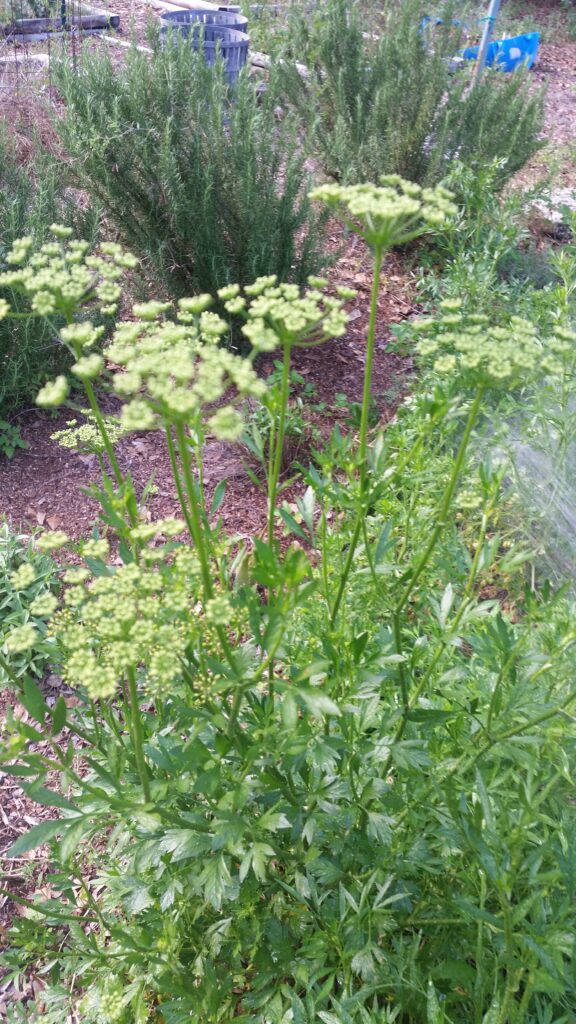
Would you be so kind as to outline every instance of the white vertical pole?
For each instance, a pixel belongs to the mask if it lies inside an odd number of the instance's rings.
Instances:
[[[487,16],[484,20],[485,21],[483,33],[479,49],[475,74],[475,82],[477,83],[480,79],[485,66],[488,48],[490,42],[492,37],[494,25],[501,6],[501,0],[490,0],[490,4]]]

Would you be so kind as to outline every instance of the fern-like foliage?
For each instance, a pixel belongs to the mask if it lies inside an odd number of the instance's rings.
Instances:
[[[212,292],[229,282],[247,283],[262,274],[276,273],[281,279],[301,281],[321,267],[322,224],[307,198],[308,180],[304,156],[297,145],[295,122],[276,118],[272,98],[259,99],[249,75],[242,75],[232,95],[227,85],[221,64],[209,68],[184,38],[173,37],[163,46],[156,32],[151,34],[152,56],[133,48],[120,69],[106,56],[86,54],[76,67],[63,62],[56,75],[68,110],[58,125],[75,179],[97,198],[128,244],[173,293]]]

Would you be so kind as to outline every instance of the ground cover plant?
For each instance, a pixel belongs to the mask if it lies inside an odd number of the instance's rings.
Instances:
[[[433,306],[442,299],[461,297],[469,311],[487,313],[494,319],[508,316],[511,307],[548,326],[552,323],[543,311],[554,309],[554,289],[559,280],[555,266],[556,258],[554,251],[537,245],[530,226],[537,204],[550,203],[550,184],[545,180],[530,188],[509,188],[503,197],[499,189],[503,162],[496,160],[480,169],[473,169],[458,161],[454,162],[444,182],[459,196],[459,210],[457,218],[436,235],[430,245],[422,247],[418,254],[417,287],[420,300]],[[567,250],[562,248],[562,258],[566,258]]]
[[[403,174],[426,185],[444,179],[455,157],[475,169],[500,157],[500,185],[537,151],[542,121],[542,102],[538,91],[530,90],[524,74],[505,75],[487,71],[478,85],[470,88],[470,65],[456,75],[451,69],[451,59],[462,45],[461,29],[452,26],[452,16],[459,13],[454,4],[443,7],[444,23],[433,32],[422,31],[421,20],[430,10],[418,0],[392,5],[386,12],[385,23],[371,35],[372,21],[364,18],[357,5],[345,0],[330,0],[315,17],[306,11],[291,24],[286,63],[281,66],[281,80],[284,91],[305,122],[327,173],[342,181],[370,181],[383,171]],[[293,59],[301,61],[310,69],[306,77],[297,73]]]
[[[25,900],[4,963],[15,974],[40,961],[48,984],[36,1007],[14,1008],[10,1018],[54,1024],[73,1008],[83,1024],[206,1021],[440,1024],[569,1024],[574,1002],[574,806],[572,798],[574,607],[567,594],[524,584],[525,554],[501,534],[503,469],[497,461],[476,454],[486,424],[513,392],[525,402],[544,376],[550,387],[573,387],[576,338],[562,323],[542,332],[517,317],[495,327],[453,299],[414,328],[422,381],[385,432],[368,432],[379,284],[385,250],[442,226],[455,213],[449,195],[391,178],[379,186],[322,186],[314,196],[368,243],[374,260],[364,395],[357,441],[337,431],[306,476],[297,519],[283,504],[279,488],[293,347],[327,343],[345,330],[347,290],[332,298],[315,279],[304,293],[269,277],[219,292],[227,313],[243,317],[252,352],[244,359],[216,346],[226,325],[206,309],[205,297],[138,304],[131,319],[118,324],[106,354],[115,369],[108,373],[89,324],[77,322],[78,309],[97,307],[96,282],[104,274],[107,308],[121,298],[117,271],[133,262],[113,244],[97,262],[78,263],[76,244],[61,241],[61,275],[51,290],[67,325],[60,333],[101,433],[108,462],[100,489],[103,532],[78,546],[83,565],[67,571],[65,597],[50,623],[65,680],[78,690],[80,705],[50,709],[30,680],[21,698],[37,725],[13,721],[2,768],[23,779],[27,793],[60,811],[14,844],[13,857],[49,841],[56,898]],[[223,485],[207,501],[199,465],[206,429],[227,440],[242,436],[242,401],[266,399],[266,384],[253,372],[256,353],[277,351],[283,366],[267,475],[268,517],[266,532],[243,546],[224,536],[216,519]],[[181,520],[146,522],[116,459],[94,391],[108,383],[123,400],[123,429],[163,431],[181,506]],[[10,283],[30,302],[38,289],[22,244]],[[39,392],[38,403],[48,408],[65,402],[70,383],[63,374]],[[36,649],[35,631],[16,628],[9,639],[12,654]],[[485,591],[492,580],[506,581],[506,608]],[[44,550],[68,545],[65,534],[46,533]],[[49,757],[33,746],[39,738],[52,743]],[[120,561],[108,555],[113,538],[119,541]],[[59,772],[60,787],[47,783],[47,770]]]
[[[66,104],[66,115],[57,125],[70,158],[70,168],[80,184],[99,200],[124,239],[173,293],[212,292],[229,283],[247,284],[261,274],[274,273],[281,279],[301,283],[323,264],[320,219],[307,198],[305,159],[296,145],[294,126],[289,119],[278,122],[271,99],[259,100],[254,83],[242,74],[232,103],[221,63],[211,69],[184,39],[175,36],[163,45],[157,32],[152,32],[153,57],[133,47],[122,67],[115,66],[109,56],[87,52],[78,65],[63,62],[55,77]]]
[[[41,676],[48,665],[55,645],[46,636],[46,621],[58,605],[57,596],[60,589],[60,580],[57,566],[49,556],[42,554],[35,549],[32,538],[15,534],[4,520],[0,525],[0,609],[2,613],[0,629],[0,655],[11,663],[9,675],[0,664],[0,684],[3,688],[15,678],[23,683],[27,676]],[[34,630],[38,642],[33,651],[11,652],[10,647],[10,637],[15,629]]]

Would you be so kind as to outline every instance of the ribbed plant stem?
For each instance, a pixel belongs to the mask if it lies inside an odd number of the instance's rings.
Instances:
[[[138,698],[135,669],[131,668],[128,673],[128,685],[131,713],[131,725],[132,737],[136,762],[142,786],[144,797],[146,803],[150,803],[150,788],[149,784],[148,771],[145,760],[144,753],[143,733]]]
[[[288,344],[284,342],[283,351],[283,362],[281,388],[281,404],[277,430],[275,438],[275,448],[271,476],[268,483],[268,545],[272,547],[274,536],[274,521],[278,488],[282,462],[287,409],[289,396],[291,349]]]
[[[188,528],[191,539],[195,542],[194,533],[194,527],[191,519],[185,492],[182,484],[170,423],[165,423],[165,434],[170,463],[172,473],[181,509]]]
[[[383,257],[383,246],[377,246],[374,251],[373,277],[371,294],[370,313],[366,349],[366,359],[363,390],[363,396],[359,440],[360,484],[360,507],[348,551],[346,562],[341,576],[338,590],[331,615],[331,626],[334,627],[344,594],[362,529],[362,524],[366,513],[364,502],[367,480],[367,445],[375,342],[379,292]]]
[[[204,543],[204,537],[200,512],[195,491],[195,487],[190,464],[190,454],[185,429],[182,422],[178,422],[175,427],[177,443],[181,461],[184,479],[189,517],[188,521],[192,534],[192,538],[200,561],[205,601],[213,597],[213,588],[211,575]]]

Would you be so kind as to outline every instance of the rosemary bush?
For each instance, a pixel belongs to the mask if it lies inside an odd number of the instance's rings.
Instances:
[[[451,302],[413,329],[422,369],[422,384],[384,433],[369,434],[370,390],[382,261],[386,250],[442,225],[454,212],[449,195],[390,178],[380,186],[324,186],[314,194],[372,249],[374,264],[363,405],[357,439],[336,432],[303,483],[298,520],[278,500],[293,347],[327,342],[345,332],[347,291],[329,298],[321,281],[312,279],[305,293],[269,277],[219,292],[227,313],[243,317],[251,354],[242,359],[215,344],[225,326],[200,297],[138,305],[132,319],[118,324],[107,353],[116,370],[110,375],[76,309],[99,304],[94,288],[103,275],[106,306],[120,298],[119,273],[130,259],[110,244],[100,260],[78,265],[76,245],[64,242],[53,294],[68,325],[61,333],[100,429],[109,464],[100,491],[107,532],[78,546],[84,565],[68,576],[64,602],[50,621],[66,681],[78,689],[79,705],[46,708],[39,688],[22,695],[37,727],[14,722],[1,762],[38,800],[61,810],[12,845],[12,857],[50,841],[54,899],[11,894],[23,907],[3,963],[11,976],[39,966],[49,983],[36,1004],[11,1012],[12,1019],[55,1024],[72,1008],[82,1023],[167,1024],[226,1022],[322,1024],[569,1024],[574,1003],[574,846],[576,819],[573,797],[574,607],[564,594],[524,586],[522,551],[500,533],[502,469],[473,455],[478,432],[512,391],[527,395],[542,374],[561,385],[574,379],[575,335],[560,325],[542,337],[532,325],[512,316],[505,330]],[[253,370],[255,354],[278,349],[283,369],[268,463],[268,522],[249,547],[226,539],[215,519],[224,488],[205,494],[201,459],[206,429],[223,438],[241,437],[244,397],[266,400],[266,385]],[[163,430],[182,518],[147,523],[119,466],[94,394],[96,380],[123,397],[123,430]],[[33,300],[36,286],[23,245],[10,283]],[[65,401],[69,382],[63,375],[42,390],[37,401],[46,408]],[[53,550],[70,543],[65,535],[46,533],[39,544]],[[34,649],[36,637],[15,631],[11,648]],[[505,580],[508,611],[485,588]],[[57,792],[45,777],[58,766],[62,784]],[[120,563],[108,557],[111,537],[119,539]],[[34,747],[38,735],[51,743],[49,757]],[[292,537],[287,547],[277,536],[281,525]]]
[[[373,22],[364,20],[356,5],[348,0],[330,0],[316,19],[307,12],[297,18],[290,32],[296,42],[289,44],[280,79],[284,91],[308,127],[327,173],[344,182],[373,180],[382,171],[402,174],[426,185],[443,179],[456,158],[476,169],[498,157],[502,160],[499,187],[537,151],[542,123],[541,93],[529,89],[525,76],[520,73],[509,75],[487,71],[478,85],[470,89],[470,68],[452,75],[449,63],[461,45],[459,31],[450,24],[456,5],[447,4],[444,23],[431,38],[420,26],[423,15],[430,12],[420,0],[413,0],[389,6],[380,36],[371,36]],[[309,67],[309,76],[300,77],[293,62],[298,59]]]
[[[153,57],[133,47],[120,69],[108,56],[85,53],[76,67],[70,62],[60,65],[56,78],[68,110],[57,126],[70,156],[70,168],[80,184],[99,200],[124,239],[174,294],[212,292],[229,283],[247,284],[259,275],[271,273],[301,283],[322,264],[320,215],[311,209],[306,188],[307,174],[290,119],[278,123],[271,98],[259,100],[249,76],[243,74],[231,98],[221,63],[211,69],[185,39],[174,36],[162,47],[158,35],[152,34]]]
[[[55,166],[46,159],[39,158],[39,166],[33,167],[20,164],[14,147],[4,129],[0,129],[0,221],[2,225],[2,236],[0,242],[0,268],[6,268],[6,256],[16,238],[30,234],[36,242],[43,241],[50,224],[61,217],[59,206],[61,188]],[[65,364],[67,354],[58,344],[51,326],[44,318],[28,316],[22,319],[0,320],[0,417],[8,415],[27,402],[32,402],[39,387],[52,374]],[[16,294],[10,293],[7,297],[17,311],[19,301]]]

